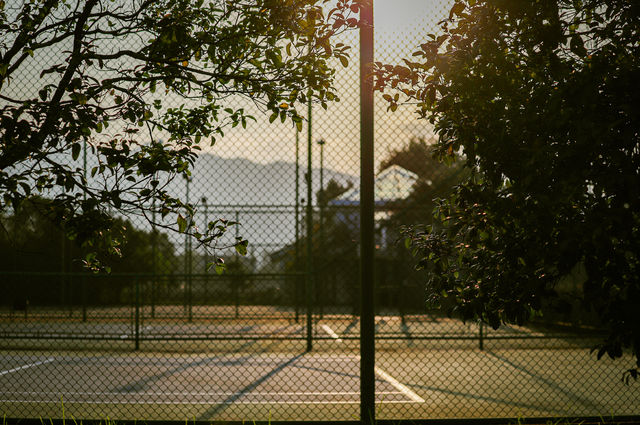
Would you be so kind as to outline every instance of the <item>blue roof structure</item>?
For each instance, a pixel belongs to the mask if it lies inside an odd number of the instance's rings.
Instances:
[[[405,199],[410,195],[413,186],[419,177],[416,174],[397,165],[392,165],[378,174],[375,179],[375,202],[376,206],[383,206],[383,205]],[[360,187],[354,187],[336,198],[328,202],[329,205],[341,206],[359,205],[360,201]]]

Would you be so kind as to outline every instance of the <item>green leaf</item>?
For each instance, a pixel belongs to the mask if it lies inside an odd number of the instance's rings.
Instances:
[[[77,160],[81,151],[81,144],[79,143],[74,143],[72,146],[72,156],[73,160]]]
[[[449,19],[452,19],[454,15],[460,15],[463,11],[465,7],[464,3],[460,2],[456,2],[452,8],[451,7]]]
[[[31,189],[29,185],[25,183],[20,183],[20,185],[22,188],[26,196],[29,196],[31,192]]]
[[[570,48],[573,53],[581,57],[583,57],[587,55],[587,51],[585,47],[584,46],[584,42],[581,37],[580,35],[576,34],[571,37],[570,44]]]
[[[177,218],[176,222],[177,221],[179,232],[184,233],[187,227],[187,220],[180,214],[178,214]]]
[[[243,256],[246,256],[247,252],[248,241],[247,240],[243,240],[241,241],[235,245],[235,249],[237,253]]]

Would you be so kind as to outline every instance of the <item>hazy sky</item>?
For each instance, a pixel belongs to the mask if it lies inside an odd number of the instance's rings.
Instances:
[[[359,126],[358,35],[355,30],[345,36],[345,43],[353,46],[351,64],[348,69],[340,68],[336,81],[341,101],[330,106],[328,111],[324,111],[318,106],[314,106],[313,119],[313,142],[325,138],[325,166],[343,172],[359,174]],[[375,54],[376,60],[388,63],[401,63],[402,58],[410,58],[411,54],[426,38],[428,32],[437,32],[436,23],[446,17],[453,0],[374,0],[375,37],[376,41]],[[295,132],[290,123],[269,125],[265,117],[254,111],[259,122],[248,126],[247,131],[240,128],[231,130],[214,147],[206,150],[225,157],[246,157],[255,162],[295,161]],[[378,95],[376,102],[376,150],[378,160],[382,159],[389,150],[401,146],[413,136],[424,136],[430,134],[430,128],[425,122],[416,120],[411,108],[401,108],[393,114],[385,112],[386,106]],[[36,96],[35,90],[44,83],[39,77],[42,56],[25,65],[22,79],[14,80],[11,89]],[[301,158],[306,158],[306,126],[300,136]],[[47,51],[44,60],[51,61],[50,55],[58,56],[63,52]],[[318,159],[318,146],[314,144],[314,164]],[[33,84],[34,79],[38,80],[38,84]],[[59,56],[57,61],[64,61]],[[304,105],[299,106],[305,111]]]
[[[322,138],[326,141],[324,148],[324,167],[358,176],[360,159],[359,120],[358,34],[355,30],[346,35],[344,42],[352,46],[351,63],[347,69],[339,68],[336,82],[341,102],[329,105],[328,112],[315,105],[313,111],[313,168],[319,168],[319,147],[315,142]],[[437,22],[446,17],[453,0],[375,0],[374,6],[375,26],[375,59],[387,63],[401,63],[402,58],[409,58],[412,52],[425,41],[427,32],[437,33]],[[245,131],[240,127],[227,131],[227,136],[219,140],[215,147],[205,149],[213,154],[229,158],[240,157],[262,164],[278,161],[295,162],[295,131],[290,123],[280,124],[278,120],[269,126],[266,117],[254,110],[258,123],[250,123]],[[375,132],[376,157],[378,162],[385,157],[390,150],[404,146],[412,136],[429,136],[431,131],[428,123],[416,119],[411,107],[404,107],[393,113],[386,112],[386,105],[378,95],[376,101]],[[64,60],[62,52],[46,51],[27,64],[21,77],[14,80],[11,89],[22,94],[38,95],[34,91],[44,83],[39,77],[42,65],[40,61]],[[193,182],[193,193],[215,193],[222,194],[226,191],[234,191],[236,186],[233,181],[210,181],[203,172],[198,180]],[[299,136],[301,175],[306,167],[307,126]],[[176,98],[172,106],[178,106],[180,99]],[[299,110],[306,111],[305,105],[299,105]],[[110,129],[117,132],[115,123]],[[215,204],[214,195],[208,197]],[[291,192],[289,196],[293,203],[294,196]],[[251,218],[241,217],[247,223]],[[278,185],[277,181],[268,184]]]
[[[346,43],[353,46],[351,64],[348,69],[340,69],[336,82],[339,89],[341,102],[329,105],[329,111],[324,111],[318,106],[313,108],[313,142],[323,138],[327,142],[324,147],[325,166],[343,172],[359,174],[359,104],[357,33],[353,32],[347,36]],[[426,33],[437,32],[437,22],[446,17],[454,0],[374,0],[375,37],[375,59],[387,63],[401,63],[402,58],[410,58],[413,51],[426,40]],[[226,157],[245,156],[262,163],[280,160],[293,162],[295,158],[295,132],[289,124],[275,124],[267,126],[264,119],[255,125],[253,131],[232,131],[214,147],[212,152]],[[375,124],[376,150],[378,162],[390,150],[403,145],[413,136],[428,136],[432,133],[427,123],[416,119],[413,110],[409,107],[399,109],[394,113],[387,113],[385,104],[377,96]],[[301,157],[306,159],[306,127],[300,135]],[[319,148],[314,143],[314,163],[318,162]]]

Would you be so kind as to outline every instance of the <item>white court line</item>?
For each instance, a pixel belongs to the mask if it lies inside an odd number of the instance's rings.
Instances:
[[[413,401],[416,402],[423,403],[426,401],[418,395],[407,387],[385,372],[376,366],[374,369],[376,374],[382,378],[392,385],[397,389],[403,393]]]
[[[328,325],[324,324],[320,325],[320,326],[330,337],[334,338],[337,342],[341,342],[342,340],[339,335],[334,332]]]
[[[0,372],[0,376],[15,372],[21,370],[29,368],[48,363],[54,361],[54,358],[48,358],[48,359],[41,361],[25,365],[15,368],[8,370],[2,371]]]
[[[81,361],[88,366],[95,367],[115,365],[120,366],[124,365],[143,366],[148,364],[149,360],[162,362],[163,366],[168,363],[170,364],[189,365],[195,362],[200,362],[210,366],[215,366],[226,367],[217,363],[231,360],[243,359],[244,364],[248,366],[261,365],[271,365],[292,359],[290,356],[277,355],[268,355],[262,358],[251,358],[247,359],[240,355],[225,355],[209,357],[184,357],[175,358],[143,357],[144,358],[134,357],[104,358],[80,357],[66,357],[65,361],[77,362]],[[305,355],[299,359],[297,364],[307,365],[312,361],[318,361],[328,363],[352,363],[359,360],[360,356],[349,356],[331,357],[316,355]]]
[[[281,401],[276,400],[264,401],[260,400],[254,401],[227,401],[223,400],[213,401],[209,400],[200,402],[194,401],[166,401],[154,399],[150,401],[134,400],[74,400],[73,396],[79,396],[86,395],[103,397],[116,395],[139,397],[144,396],[161,396],[186,395],[191,397],[195,395],[206,396],[218,396],[227,397],[236,396],[237,393],[159,393],[152,392],[136,393],[90,392],[64,392],[65,402],[69,404],[76,403],[93,405],[113,403],[124,405],[147,405],[151,404],[162,405],[197,405],[201,404],[230,405],[236,404],[243,405],[324,405],[331,404],[335,405],[360,404],[359,397],[355,400],[313,401],[301,401],[297,400]],[[268,393],[250,393],[246,396],[280,396],[295,395],[302,396],[306,395],[317,396],[337,396],[344,395],[359,396],[359,392],[296,392]],[[20,400],[16,399],[0,399],[4,403],[59,403],[58,399],[43,399]],[[400,403],[407,404],[407,400],[384,400],[385,395],[405,394],[401,392],[387,391],[389,392],[376,392],[378,396],[383,396],[382,400],[375,401],[379,404],[396,404]],[[51,393],[36,392],[16,392],[11,395],[51,396]]]
[[[325,401],[272,401],[250,402],[235,401],[227,402],[216,402],[204,401],[200,403],[188,402],[181,403],[160,401],[138,402],[133,401],[117,402],[121,405],[208,405],[325,405],[329,404],[334,405],[361,404],[360,400],[352,401],[333,401],[329,402]],[[73,404],[73,403],[90,405],[113,404],[113,401],[83,401],[65,400],[65,404]],[[390,401],[376,401],[377,404],[405,404],[410,402],[404,400]],[[48,400],[26,401],[32,403],[43,403],[60,404],[60,399]],[[25,400],[0,399],[1,403],[25,403]]]
[[[186,396],[190,397],[195,396],[233,396],[238,394],[235,392],[218,392],[196,393],[174,392],[134,392],[130,393],[120,392],[64,392],[64,395],[81,395],[104,396],[118,395],[123,396],[133,396],[137,397],[144,396]],[[250,396],[273,396],[288,395],[303,396],[307,395],[312,396],[337,395],[360,395],[359,391],[355,392],[256,392],[246,393]],[[11,392],[11,395],[49,396],[51,393],[43,392]],[[400,391],[389,391],[385,392],[376,392],[376,394],[384,395],[405,394]]]
[[[131,334],[127,333],[120,335],[120,339],[125,339],[134,338],[135,332],[133,329],[131,332]],[[140,334],[142,335],[143,332],[147,330],[151,329],[152,326],[150,325],[146,326],[145,326],[140,329]]]

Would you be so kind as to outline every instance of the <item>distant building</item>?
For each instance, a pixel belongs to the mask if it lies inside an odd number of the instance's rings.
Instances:
[[[328,201],[325,210],[324,233],[320,233],[318,210],[314,211],[313,246],[315,283],[317,290],[314,301],[317,308],[321,306],[331,306],[345,312],[357,313],[359,304],[358,279],[360,219],[360,188],[355,186],[338,197]],[[407,279],[396,271],[395,258],[388,258],[384,253],[393,242],[393,233],[383,224],[411,193],[418,178],[416,174],[394,164],[381,172],[375,177],[375,196],[376,242],[379,255],[376,261],[375,277],[376,281],[377,301],[381,306],[391,306],[410,305],[410,301],[422,300],[423,296],[419,291],[416,297],[405,284]],[[307,231],[303,228],[299,243],[297,256],[295,243],[290,243],[268,254],[268,260],[262,271],[266,273],[278,273],[296,271],[295,258],[299,258],[298,271],[304,271],[306,260],[306,243],[304,235]],[[270,286],[279,285],[279,292],[285,302],[301,303],[304,281],[293,277],[285,278],[273,275]],[[295,292],[296,284],[299,289]]]
[[[374,200],[376,209],[375,218],[377,229],[380,233],[379,247],[385,249],[387,242],[386,228],[379,226],[380,222],[390,217],[392,208],[410,195],[413,187],[418,179],[418,175],[397,165],[392,165],[381,172],[375,177]],[[336,211],[336,221],[345,222],[353,231],[359,231],[360,225],[360,186],[353,188],[336,198],[328,202],[328,206]]]

